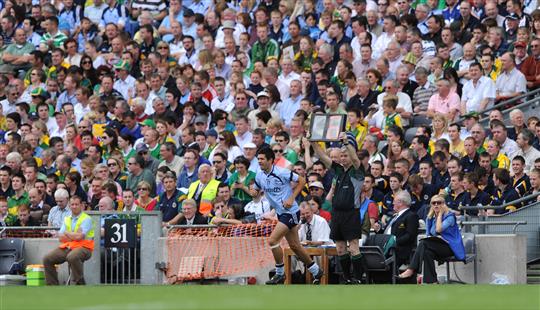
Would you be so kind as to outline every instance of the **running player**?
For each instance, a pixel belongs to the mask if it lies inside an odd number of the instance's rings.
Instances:
[[[274,165],[275,156],[271,148],[266,147],[261,149],[257,152],[257,157],[260,168],[256,175],[254,187],[252,190],[252,196],[254,196],[258,190],[263,190],[267,198],[278,217],[278,222],[271,235],[268,242],[271,248],[276,264],[276,274],[265,284],[280,284],[284,283],[286,278],[284,274],[283,251],[280,245],[281,240],[285,237],[290,247],[296,255],[313,275],[313,284],[319,284],[324,273],[322,269],[314,262],[301,245],[298,234],[300,213],[299,207],[295,200],[296,196],[301,192],[305,185],[305,179],[290,170],[278,167]],[[293,189],[292,181],[296,184]]]

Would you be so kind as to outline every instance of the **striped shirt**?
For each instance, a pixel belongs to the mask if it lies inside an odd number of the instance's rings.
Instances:
[[[422,111],[427,111],[430,98],[436,91],[436,89],[434,85],[428,81],[422,86],[418,86],[415,90],[413,95],[412,102],[413,108],[419,107],[421,112]]]
[[[58,31],[57,32],[57,33],[53,35],[49,33],[48,32],[43,35],[41,39],[41,43],[47,44],[48,41],[51,40],[53,41],[53,46],[56,47],[62,47],[64,42],[66,41],[68,37],[62,32]]]

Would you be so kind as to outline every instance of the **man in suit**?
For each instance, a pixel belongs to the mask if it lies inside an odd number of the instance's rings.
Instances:
[[[186,199],[182,204],[182,212],[183,216],[177,225],[204,225],[208,224],[208,219],[197,211],[197,204],[195,200],[191,199]],[[174,225],[173,220],[169,223]]]
[[[411,203],[411,196],[407,191],[403,190],[394,195],[394,214],[384,231],[385,234],[394,235],[396,238],[396,247],[397,265],[408,264],[410,260],[413,249],[416,248],[418,231],[418,215],[410,209]]]

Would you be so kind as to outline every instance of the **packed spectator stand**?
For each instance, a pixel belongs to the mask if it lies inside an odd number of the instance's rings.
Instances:
[[[329,223],[332,219],[332,200],[337,190],[331,168],[316,153],[322,151],[338,163],[343,141],[310,142],[310,121],[315,114],[346,114],[347,145],[353,145],[365,171],[360,200],[371,200],[368,212],[371,233],[384,233],[394,214],[394,196],[404,190],[410,194],[410,207],[422,222],[428,215],[431,197],[440,193],[455,216],[465,215],[462,206],[506,205],[503,209],[471,210],[468,214],[492,216],[512,212],[540,200],[540,196],[514,204],[507,204],[540,191],[540,117],[526,109],[507,110],[539,95],[510,100],[540,87],[540,10],[536,1],[477,1],[339,0],[307,1],[240,0],[70,1],[0,1],[0,222],[2,226],[45,226],[59,228],[70,212],[69,197],[80,196],[86,211],[162,211],[164,225],[260,223],[274,218],[266,197],[251,191],[259,165],[256,152],[269,146],[275,154],[275,166],[290,169],[308,181],[297,200],[310,220],[315,214]],[[188,218],[182,216],[184,200],[197,207]],[[311,227],[303,242],[331,242],[327,235],[312,241]]]

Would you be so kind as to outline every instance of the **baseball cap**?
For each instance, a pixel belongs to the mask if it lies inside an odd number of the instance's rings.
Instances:
[[[209,119],[205,116],[203,115],[199,115],[195,117],[194,124],[201,123],[202,123],[206,124],[208,120]]]
[[[139,124],[143,126],[147,126],[152,128],[155,129],[156,127],[156,126],[155,122],[151,119],[145,119],[144,121],[139,123]]]
[[[235,29],[235,25],[234,21],[226,20],[224,21],[223,21],[222,25],[222,29],[233,29],[233,30]]]
[[[410,52],[406,54],[402,61],[402,63],[409,63],[413,65],[416,65],[417,63],[417,57],[411,52]]]
[[[206,135],[207,137],[209,136],[213,136],[211,137],[217,138],[218,136],[218,134],[216,130],[214,129],[210,129],[206,131]]]
[[[518,15],[515,13],[510,13],[512,14],[508,14],[506,17],[507,19],[514,20],[518,20],[520,19]]]
[[[522,41],[518,41],[514,43],[514,48],[520,47],[521,48],[525,48],[527,47],[527,43]]]
[[[257,94],[257,98],[262,97],[266,97],[270,98],[270,97],[269,93],[263,90],[264,91],[262,91]]]
[[[136,146],[136,151],[137,153],[146,152],[150,149],[148,147],[145,143],[141,143]]]
[[[254,143],[250,142],[246,143],[245,143],[243,147],[244,149],[249,148],[247,149],[252,149],[252,148],[256,149],[257,147]]]
[[[130,70],[130,65],[127,61],[123,60],[120,61],[114,65],[114,69],[119,70],[131,71]]]
[[[188,8],[185,8],[183,14],[184,17],[193,17],[195,15],[194,11]]]
[[[45,99],[49,98],[49,95],[47,91],[41,87],[37,87],[31,91],[31,96],[34,97],[40,97]]]
[[[479,115],[478,112],[471,112],[462,116],[465,118],[474,118],[479,119]]]
[[[309,188],[314,187],[322,189],[324,189],[324,187],[322,183],[318,181],[314,181],[316,182],[313,182],[309,184]]]

